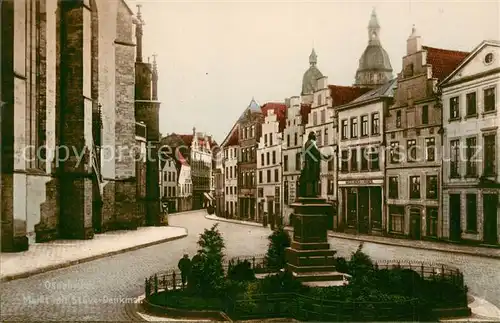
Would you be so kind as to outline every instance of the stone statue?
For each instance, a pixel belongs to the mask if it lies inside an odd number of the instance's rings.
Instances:
[[[325,156],[323,156],[316,145],[316,136],[314,132],[310,132],[306,143],[303,151],[304,161],[304,166],[301,171],[299,182],[299,197],[317,197],[318,195],[320,179],[320,170],[321,162],[322,158],[328,158]]]

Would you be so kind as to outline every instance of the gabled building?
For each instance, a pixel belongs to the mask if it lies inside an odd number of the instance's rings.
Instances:
[[[468,53],[422,46],[421,39],[414,27],[407,41],[407,54],[403,57],[402,72],[398,74],[396,91],[394,95],[394,103],[386,117],[385,139],[387,147],[386,161],[387,209],[387,232],[395,236],[402,235],[417,239],[424,237],[439,238],[443,236],[445,227],[443,221],[441,207],[442,175],[441,171],[442,149],[442,124],[443,112],[437,85],[439,81],[443,80],[461,63]]]
[[[262,112],[265,117],[262,127],[262,134],[258,142],[257,151],[257,204],[258,202],[256,222],[262,222],[265,216],[270,224],[271,222],[271,227],[281,222],[282,216],[282,188],[283,184],[282,171],[282,143],[283,145],[282,133],[285,126],[286,116],[286,105],[283,103],[277,103],[271,102],[264,104],[261,108]]]
[[[500,125],[498,90],[500,82],[500,41],[482,41],[440,84],[442,94],[443,116],[443,141],[445,158],[443,160],[443,186],[442,237],[456,241],[462,240],[493,245],[498,244],[500,240],[500,155],[499,151]]]
[[[291,224],[290,220],[290,216],[294,209],[289,206],[295,201],[298,196],[299,179],[301,170],[301,156],[303,143],[303,139],[305,128],[311,108],[310,104],[301,103],[301,99],[298,95],[286,100],[287,111],[285,127],[283,131],[282,161],[283,183],[283,216],[285,224]]]
[[[336,107],[337,115],[340,124],[338,141],[339,159],[338,185],[339,193],[339,214],[336,229],[340,231],[381,235],[384,231],[386,222],[384,217],[385,211],[383,206],[385,193],[384,178],[385,161],[384,120],[385,115],[392,103],[394,91],[397,86],[397,81],[393,80],[380,87],[364,94],[349,103]]]
[[[223,166],[224,188],[224,202],[221,208],[224,208],[224,217],[229,218],[238,217],[238,167],[239,145],[238,124],[236,123],[232,130],[228,135],[222,144],[223,156]]]
[[[178,184],[177,188],[178,194],[178,208],[179,212],[192,210],[193,203],[192,198],[193,189],[191,177],[191,168],[186,159],[181,156],[180,155],[177,163],[176,163],[178,174]]]
[[[160,161],[160,194],[162,198],[162,203],[167,206],[168,213],[172,213],[177,212],[178,208],[178,174],[176,164],[172,157],[169,157]]]

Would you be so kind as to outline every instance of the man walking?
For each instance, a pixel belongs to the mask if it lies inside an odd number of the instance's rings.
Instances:
[[[189,276],[191,269],[191,261],[189,258],[188,254],[184,254],[183,258],[180,259],[178,264],[178,268],[179,268],[181,272],[182,286],[184,288],[187,282],[187,277]]]

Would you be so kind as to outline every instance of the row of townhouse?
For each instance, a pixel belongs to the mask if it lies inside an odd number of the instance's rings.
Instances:
[[[415,27],[407,41],[407,52],[402,61],[402,70],[393,80],[389,72],[390,62],[378,39],[379,26],[372,16],[369,27],[369,45],[361,59],[354,86],[328,85],[328,81],[316,67],[317,59],[314,49],[310,57],[310,66],[304,76],[301,96],[291,97],[282,104],[272,103],[276,108],[267,110],[253,102],[222,144],[224,154],[225,214],[261,222],[265,215],[273,222],[289,222],[293,211],[290,204],[295,202],[302,160],[301,151],[309,133],[315,131],[318,147],[328,158],[321,163],[320,195],[332,204],[329,227],[337,231],[427,239],[462,240],[495,245],[500,239],[500,194],[499,129],[500,121],[497,91],[500,75],[500,42],[484,41],[469,53],[423,46]],[[364,58],[377,57],[375,66]]]

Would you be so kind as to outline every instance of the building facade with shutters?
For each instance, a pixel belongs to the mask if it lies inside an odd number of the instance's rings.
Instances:
[[[465,59],[440,85],[442,92],[443,116],[443,143],[446,157],[443,161],[443,238],[457,241],[464,240],[494,245],[500,241],[500,162],[499,153],[500,123],[498,94],[500,81],[500,41],[482,41]]]
[[[256,221],[261,223],[266,216],[268,221],[272,226],[281,222],[282,216],[282,188],[283,184],[282,163],[282,133],[285,123],[286,105],[281,103],[266,103],[261,108],[265,117],[264,121],[261,127],[262,133],[257,148],[257,216]]]
[[[407,54],[403,57],[402,72],[398,75],[396,92],[394,96],[394,104],[390,108],[385,120],[386,126],[385,136],[386,146],[386,172],[387,230],[388,234],[409,236],[414,239],[443,237],[444,229],[441,206],[442,202],[441,164],[442,156],[442,107],[437,84],[453,71],[468,53],[422,46],[421,39],[414,27],[407,41]]]
[[[338,184],[339,194],[339,230],[368,234],[382,234],[386,226],[384,203],[385,190],[384,179],[385,162],[384,153],[385,144],[384,137],[384,115],[392,103],[393,95],[397,82],[393,80],[380,87],[364,94],[351,102],[336,108],[339,122],[339,135],[338,140],[339,162]]]

